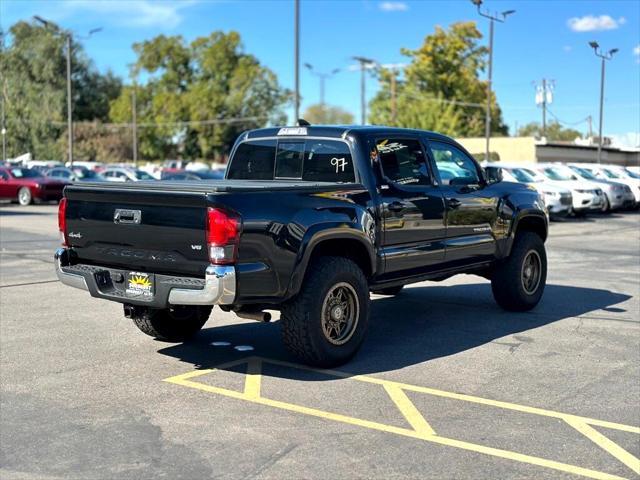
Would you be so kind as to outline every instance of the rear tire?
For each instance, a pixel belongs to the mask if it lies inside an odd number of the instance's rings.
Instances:
[[[603,212],[601,213],[610,213],[611,209],[611,205],[608,196],[605,195],[605,201],[601,211]]]
[[[28,187],[23,187],[19,189],[18,194],[18,203],[22,206],[26,206],[30,205],[33,201],[33,199],[31,191]]]
[[[212,309],[212,306],[175,306],[167,309],[159,309],[143,308],[135,311],[132,317],[134,324],[144,333],[159,340],[169,342],[182,342],[194,336],[202,327],[208,319]]]
[[[374,293],[379,294],[385,295],[392,296],[398,295],[403,289],[405,285],[399,285],[401,286],[390,287],[379,290],[374,291]]]
[[[343,364],[353,357],[360,347],[364,339],[368,328],[370,304],[368,282],[361,269],[351,260],[340,257],[320,257],[310,265],[301,290],[295,298],[283,305],[281,313],[283,340],[288,350],[303,362],[310,365],[322,367],[334,367]]]
[[[546,253],[543,241],[537,234],[530,232],[524,232],[516,236],[510,256],[497,266],[492,277],[492,292],[497,303],[503,308],[510,311],[528,311],[535,307],[542,297],[546,281],[547,269],[547,262]]]

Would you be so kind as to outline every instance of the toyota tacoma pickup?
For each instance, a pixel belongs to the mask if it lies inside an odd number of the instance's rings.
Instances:
[[[59,209],[59,228],[64,246],[55,252],[56,271],[61,283],[88,291],[91,296],[124,304],[124,313],[143,332],[158,339],[173,342],[184,342],[202,329],[214,305],[245,318],[269,321],[269,310],[279,310],[285,346],[304,363],[324,367],[337,366],[349,360],[363,343],[370,316],[370,293],[397,295],[405,285],[426,280],[439,281],[457,274],[474,274],[490,279],[495,301],[509,311],[526,311],[537,305],[543,293],[548,269],[544,244],[549,229],[544,203],[537,191],[526,185],[502,181],[499,171],[485,172],[463,147],[448,137],[428,131],[382,127],[301,126],[259,129],[243,133],[234,144],[224,179],[180,182],[137,182],[118,184],[77,184],[66,187]]]

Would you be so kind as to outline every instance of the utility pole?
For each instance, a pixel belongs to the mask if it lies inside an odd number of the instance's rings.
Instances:
[[[485,160],[490,160],[489,156],[490,152],[491,118],[492,81],[493,53],[494,22],[497,21],[501,23],[504,23],[508,15],[515,13],[515,10],[508,10],[498,14],[491,14],[487,11],[481,11],[481,5],[483,0],[470,0],[475,5],[476,5],[479,15],[488,19],[490,24],[489,37],[489,56],[488,71],[487,94],[487,104],[485,122],[485,135],[486,139],[485,156]]]
[[[392,125],[395,126],[397,122],[397,95],[396,91],[397,89],[396,74],[395,70],[392,70],[391,85],[391,109]]]
[[[330,78],[341,70],[338,68],[333,69],[331,72],[325,73],[316,71],[312,64],[306,63],[303,65],[308,69],[309,69],[311,73],[319,78],[320,82],[320,103],[323,107],[325,104],[325,81]]]
[[[546,138],[547,126],[546,117],[547,109],[547,105],[553,102],[553,89],[555,85],[555,81],[544,78],[541,81],[541,85],[536,85],[536,104],[541,106],[542,110],[542,137]]]
[[[6,150],[6,137],[7,129],[6,131],[5,112],[5,98],[4,85],[2,85],[2,91],[0,91],[1,99],[2,100],[1,105],[1,123],[0,130],[2,137],[2,155],[3,163],[6,163],[7,159]]]
[[[352,58],[360,63],[361,77],[361,83],[360,87],[361,93],[361,124],[364,125],[366,124],[366,80],[365,73],[366,69],[376,63],[374,60],[363,57],[356,56]]]
[[[300,11],[299,0],[294,0],[294,78],[295,88],[294,111],[294,124],[297,124],[299,118],[300,102],[299,79],[299,29],[299,17]]]
[[[136,91],[136,84],[134,83],[132,91],[132,139],[133,159],[134,165],[136,168],[138,164],[137,139],[137,114]]]
[[[592,117],[590,114],[587,118],[588,126],[588,138],[592,139],[593,135],[592,128]]]
[[[613,56],[618,50],[617,48],[612,49],[605,53],[601,51],[598,43],[594,41],[588,43],[594,50],[595,55],[601,59],[601,74],[600,97],[599,127],[599,133],[597,153],[597,163],[600,164],[602,155],[603,131],[603,113],[604,95],[605,73],[605,60],[611,60]]]

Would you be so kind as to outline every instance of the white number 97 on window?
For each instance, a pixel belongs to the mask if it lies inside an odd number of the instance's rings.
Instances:
[[[336,169],[336,173],[344,172],[345,168],[348,163],[344,157],[342,158],[337,158],[335,157],[331,159],[331,165],[335,167]]]

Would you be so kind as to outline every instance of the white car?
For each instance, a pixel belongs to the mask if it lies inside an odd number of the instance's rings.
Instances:
[[[605,194],[605,205],[603,208],[603,212],[624,208],[630,208],[635,206],[635,198],[630,187],[624,183],[611,180],[605,180],[597,177],[589,170],[583,167],[579,164],[569,164],[568,166],[575,175],[582,179],[597,183],[603,190]]]
[[[572,211],[576,216],[580,216],[592,211],[600,211],[605,205],[605,198],[603,190],[596,184],[586,180],[582,180],[564,169],[568,168],[560,165],[547,163],[527,166],[525,170],[537,172],[545,177],[550,183],[570,189],[572,194]]]
[[[635,199],[635,209],[640,205],[640,179],[635,178],[622,167],[608,165],[590,164],[580,164],[580,166],[588,170],[600,179],[609,180],[626,184],[630,187]]]
[[[542,174],[535,176],[517,164],[508,164],[501,162],[482,164],[488,167],[497,167],[502,169],[504,180],[514,182],[527,184],[532,186],[542,195],[550,217],[551,218],[565,217],[571,213],[572,207],[572,194],[569,189],[556,185],[548,181]]]
[[[100,173],[107,181],[114,182],[132,182],[144,180],[155,180],[155,178],[148,173],[141,170],[137,170],[119,167],[110,167],[100,172]]]

